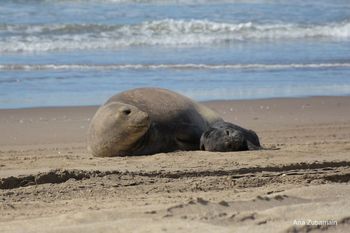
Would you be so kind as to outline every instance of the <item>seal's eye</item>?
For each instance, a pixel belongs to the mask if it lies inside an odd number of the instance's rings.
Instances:
[[[121,112],[123,112],[123,114],[128,115],[132,112],[131,111],[130,109],[125,109]]]

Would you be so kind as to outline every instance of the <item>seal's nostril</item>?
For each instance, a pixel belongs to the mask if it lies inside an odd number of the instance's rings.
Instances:
[[[226,131],[226,135],[229,135],[229,131],[226,130],[225,133]]]
[[[123,110],[123,112],[125,115],[129,115],[131,112],[131,110],[130,109],[127,109]]]

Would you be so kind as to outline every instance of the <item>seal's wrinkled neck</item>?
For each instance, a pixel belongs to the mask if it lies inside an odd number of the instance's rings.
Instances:
[[[155,134],[157,134],[157,131],[154,123],[151,123],[148,129],[143,136],[138,139],[131,147],[132,148],[132,152],[130,153],[129,151],[129,155],[140,155],[149,154],[151,149],[152,150],[155,148],[152,148],[149,146],[155,137]]]

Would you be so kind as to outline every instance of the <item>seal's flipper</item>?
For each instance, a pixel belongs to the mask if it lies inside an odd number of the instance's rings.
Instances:
[[[248,140],[247,141],[247,146],[248,150],[259,150],[264,149],[259,145],[261,144],[257,145],[253,143]]]
[[[195,150],[199,148],[200,140],[203,130],[197,126],[193,124],[178,124],[176,128],[175,137],[177,142],[179,146],[183,150]]]

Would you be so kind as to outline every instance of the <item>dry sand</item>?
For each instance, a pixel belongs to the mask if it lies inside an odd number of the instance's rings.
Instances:
[[[313,98],[236,101],[218,101],[204,103],[218,112],[227,120],[255,130],[266,148],[279,148],[279,150],[267,150],[244,152],[216,153],[203,151],[164,153],[150,156],[111,158],[95,158],[88,154],[85,148],[85,140],[88,124],[97,107],[77,107],[0,110],[0,232],[194,232],[320,232],[345,232],[350,230],[350,97],[311,97]]]

